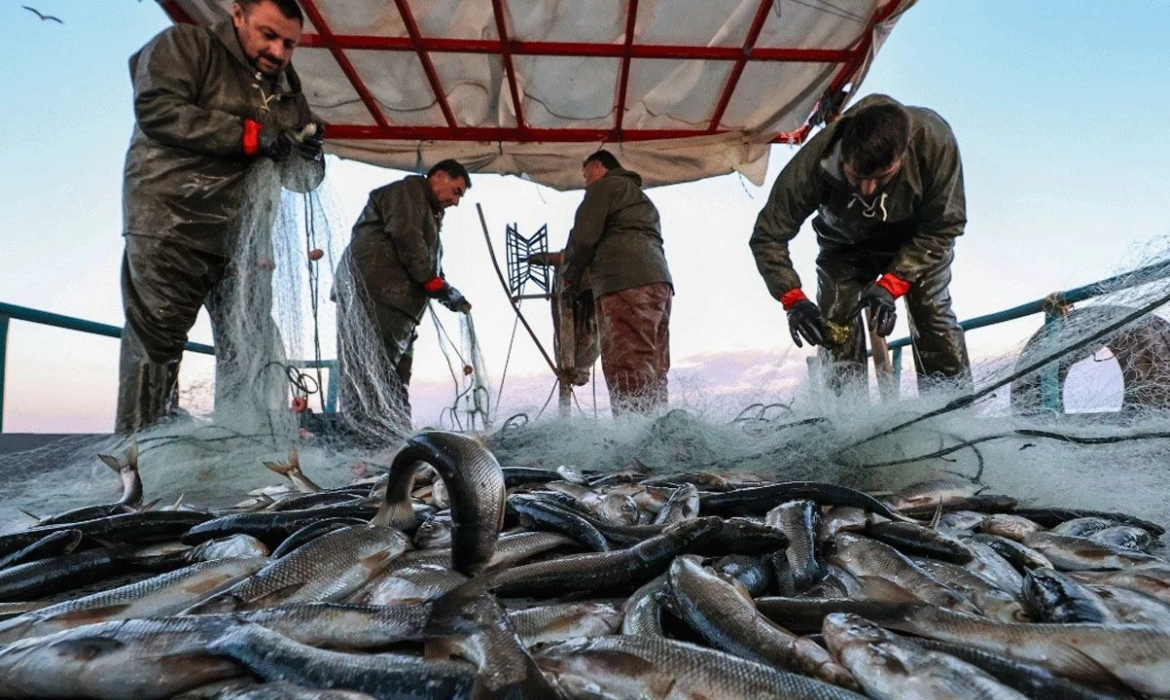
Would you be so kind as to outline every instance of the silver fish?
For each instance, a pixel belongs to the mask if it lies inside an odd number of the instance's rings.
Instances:
[[[252,576],[206,601],[191,608],[186,612],[201,614],[260,608],[280,603],[327,601],[337,600],[352,593],[388,567],[393,560],[404,552],[408,544],[407,538],[397,530],[375,525],[349,526],[326,534],[268,565]]]
[[[824,619],[824,635],[831,651],[854,675],[864,688],[867,695],[875,700],[940,700],[952,698],[967,698],[985,700],[1028,700],[1025,696],[1005,686],[978,668],[947,654],[925,650],[901,639],[857,615],[846,613],[832,613]]]
[[[678,700],[704,698],[734,698],[738,700],[861,700],[862,696],[851,691],[800,675],[786,672],[728,654],[677,641],[651,636],[610,636],[597,638],[573,640],[544,649],[536,657],[539,666],[573,697],[600,698],[637,698],[641,700]]]

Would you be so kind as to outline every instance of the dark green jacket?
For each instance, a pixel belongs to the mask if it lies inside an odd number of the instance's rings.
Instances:
[[[314,120],[291,65],[277,81],[263,77],[247,62],[230,19],[211,28],[180,24],[162,31],[130,59],[136,124],[125,163],[124,204],[124,233],[177,240],[187,246],[221,255],[230,254],[229,227],[240,211],[246,171],[257,158],[244,155],[242,143],[245,117],[279,129],[298,128]],[[319,184],[324,172],[323,163],[309,164],[293,155],[281,170],[285,185],[309,190]]]
[[[811,139],[784,168],[774,184],[768,202],[759,214],[750,242],[757,266],[775,299],[801,284],[790,259],[788,243],[811,214],[818,213],[812,223],[822,252],[856,261],[888,260],[885,271],[913,284],[923,272],[937,265],[963,232],[966,221],[964,187],[959,149],[950,126],[935,112],[922,107],[908,107],[911,131],[908,150],[897,177],[869,202],[863,201],[848,184],[841,170],[839,138],[843,124],[854,114],[872,104],[894,101],[883,95],[868,96]]]
[[[372,191],[366,206],[353,228],[351,241],[342,258],[342,265],[348,265],[356,283],[362,285],[372,301],[395,308],[421,321],[429,300],[423,284],[441,274],[442,249],[440,235],[443,210],[427,179],[420,176],[409,176],[403,179]]]
[[[567,242],[562,274],[569,283],[577,285],[587,269],[595,298],[608,293],[660,282],[672,283],[665,257],[658,211],[641,189],[642,179],[637,173],[617,167],[586,188],[584,200],[577,210],[574,225]]]

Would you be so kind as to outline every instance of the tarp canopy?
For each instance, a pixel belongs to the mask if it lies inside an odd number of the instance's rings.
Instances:
[[[653,186],[736,172],[762,186],[771,142],[800,143],[812,127],[838,112],[853,94],[894,23],[915,0],[299,0],[306,13],[305,35],[293,61],[315,114],[327,124],[328,149],[340,156],[382,166],[418,171],[445,157],[457,157],[473,171],[512,174],[562,190],[582,187],[580,161],[603,145]],[[208,25],[226,16],[232,0],[158,0],[173,20]]]

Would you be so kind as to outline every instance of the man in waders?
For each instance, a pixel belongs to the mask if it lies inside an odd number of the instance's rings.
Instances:
[[[209,308],[217,354],[217,376],[222,378],[234,356],[224,322],[231,310],[224,297],[239,265],[272,264],[268,261],[231,259],[249,197],[265,200],[259,213],[249,211],[250,222],[269,238],[281,183],[275,177],[265,192],[245,193],[246,174],[260,161],[276,161],[284,186],[304,192],[316,187],[324,176],[321,131],[314,122],[290,59],[302,33],[303,16],[295,0],[236,0],[231,18],[210,28],[179,24],[160,33],[130,59],[136,122],[125,165],[124,196],[124,253],[121,280],[126,321],[122,336],[116,432],[128,435],[157,421],[177,409],[177,377],[184,346],[201,306]],[[279,343],[274,326],[266,315],[270,335]],[[217,380],[217,405],[222,391]]]
[[[937,113],[925,108],[904,106],[885,95],[867,96],[808,142],[782,170],[756,223],[749,245],[768,290],[787,312],[792,338],[799,348],[803,340],[823,347],[822,358],[830,361],[830,385],[838,389],[847,384],[864,386],[866,347],[860,312],[871,310],[875,334],[888,337],[896,322],[895,300],[905,297],[920,391],[944,384],[961,391],[971,391],[971,380],[964,335],[951,308],[950,285],[955,239],[963,233],[966,220],[964,186],[959,150],[952,129]],[[817,304],[807,298],[789,255],[789,243],[811,214],[819,246]]]
[[[341,409],[349,427],[367,440],[381,441],[397,439],[378,428],[386,424],[403,433],[410,431],[411,411],[408,389],[411,376],[416,329],[432,298],[455,312],[468,313],[472,305],[444,279],[441,266],[442,248],[440,233],[444,209],[457,205],[472,183],[465,167],[450,158],[434,165],[425,177],[413,175],[371,191],[367,205],[353,227],[351,242],[340,259],[333,296],[338,305],[338,351],[341,376]]]
[[[673,292],[672,280],[665,257],[658,210],[642,190],[642,178],[635,172],[623,168],[612,154],[602,149],[586,158],[582,166],[586,189],[566,245],[561,275],[571,289],[580,285],[587,271],[594,300],[602,366],[615,416],[628,411],[650,411],[668,404],[667,374],[670,366],[669,325]]]

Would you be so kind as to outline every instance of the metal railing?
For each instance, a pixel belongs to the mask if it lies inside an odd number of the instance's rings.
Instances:
[[[0,302],[0,432],[3,432],[5,384],[7,343],[10,321],[14,320],[79,332],[88,334],[120,339],[123,331],[120,327]],[[324,411],[329,412],[334,411],[337,399],[337,382],[332,380],[338,364],[335,360],[302,360],[288,362],[291,367],[310,369],[321,368],[331,371],[325,389]],[[215,356],[214,346],[201,343],[187,342],[184,347],[186,351]]]
[[[1071,304],[1097,297],[1105,293],[1118,291],[1138,286],[1170,276],[1170,263],[1164,262],[1143,267],[1130,272],[1052,295],[997,312],[973,318],[959,324],[966,331],[978,329],[1040,313],[1045,313],[1044,325],[1049,325],[1059,320],[1060,315],[1053,313],[1054,303]],[[1054,364],[1042,370],[1042,397],[1045,410],[1059,410],[1059,381]],[[901,385],[902,348],[912,345],[911,337],[904,337],[886,343],[891,352],[894,392]]]

